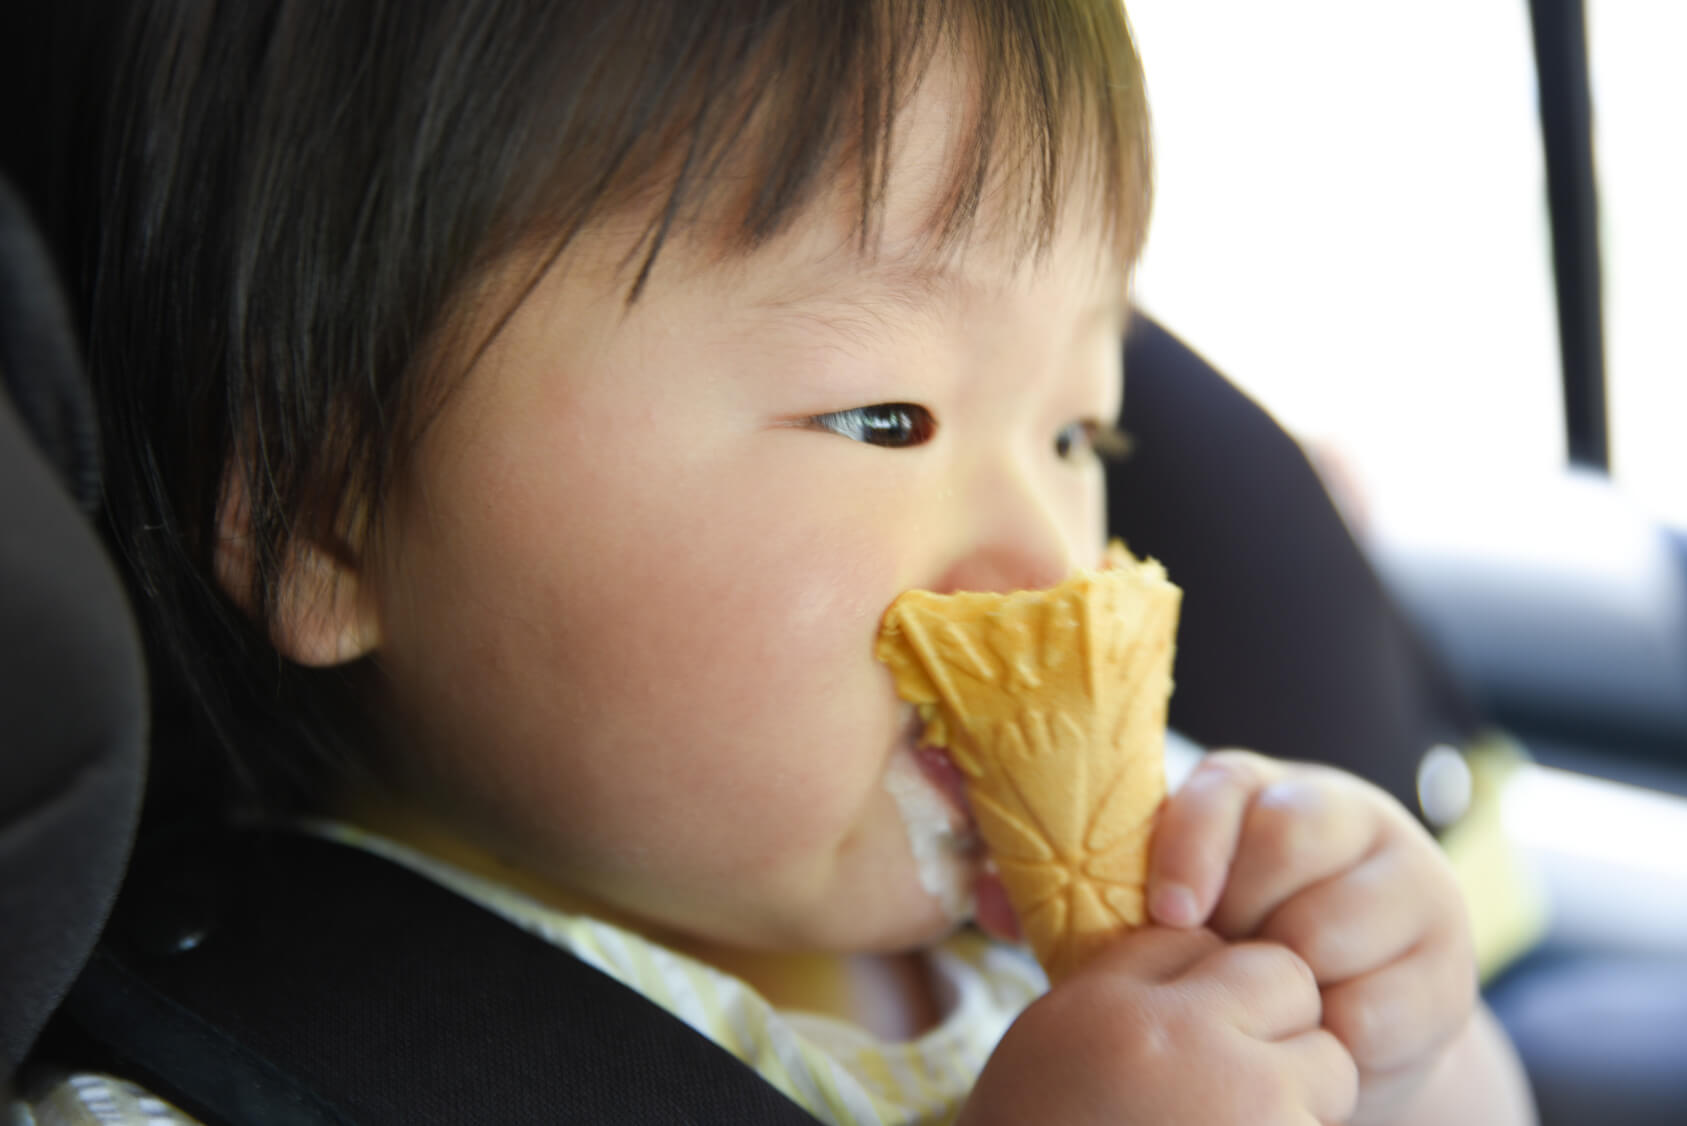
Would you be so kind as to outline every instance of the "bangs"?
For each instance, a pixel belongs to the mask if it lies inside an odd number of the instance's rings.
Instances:
[[[594,86],[571,83],[551,104],[573,107],[557,149],[560,160],[543,174],[533,211],[506,215],[505,229],[521,241],[541,231],[554,259],[588,225],[611,214],[639,216],[624,267],[632,274],[627,301],[636,301],[670,235],[700,232],[722,253],[747,253],[776,237],[823,195],[848,199],[857,246],[869,252],[880,229],[900,114],[940,58],[958,63],[965,119],[952,123],[957,144],[928,226],[934,249],[949,249],[975,231],[989,198],[994,231],[1023,255],[1045,251],[1069,206],[1091,208],[1119,262],[1134,263],[1145,236],[1151,184],[1148,118],[1142,72],[1120,0],[932,0],[792,0],[787,3],[695,0],[690,3],[626,5],[610,20],[627,25],[599,39],[613,49],[584,75]]]

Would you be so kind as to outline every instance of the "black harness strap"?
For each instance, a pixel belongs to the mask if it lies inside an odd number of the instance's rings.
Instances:
[[[140,862],[102,947],[72,992],[63,1013],[73,1032],[105,1057],[102,1061],[209,1123],[248,1126],[315,1124],[731,1123],[735,1126],[813,1126],[813,1119],[730,1054],[641,996],[565,952],[396,864],[347,846],[285,832],[200,837],[174,847],[167,862]]]

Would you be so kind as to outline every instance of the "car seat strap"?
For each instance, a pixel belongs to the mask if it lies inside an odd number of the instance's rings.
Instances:
[[[208,1123],[251,1124],[586,1123],[809,1124],[815,1120],[736,1058],[642,996],[585,963],[414,872],[353,847],[293,832],[196,834],[138,861],[106,937],[64,1006],[62,1018],[90,1061],[134,1080]]]

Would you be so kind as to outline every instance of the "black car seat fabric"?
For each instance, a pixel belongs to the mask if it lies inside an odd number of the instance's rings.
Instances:
[[[80,508],[92,516],[99,506],[99,457],[93,402],[80,368],[68,313],[45,249],[13,188],[0,178],[0,380],[25,426]]]
[[[292,832],[186,834],[142,848],[107,937],[68,1000],[56,1034],[81,1045],[78,1058],[132,1077],[209,1124],[294,1126],[584,1122],[598,1124],[717,1123],[735,1126],[813,1126],[814,1119],[725,1050],[635,992],[553,945],[411,871],[355,847]]]
[[[1273,756],[1334,764],[1379,784],[1416,812],[1416,776],[1423,753],[1438,742],[1464,742],[1480,728],[1479,716],[1387,594],[1298,444],[1269,415],[1166,329],[1147,317],[1138,317],[1126,342],[1123,428],[1135,438],[1131,456],[1109,474],[1109,525],[1137,554],[1157,557],[1185,592],[1170,712],[1172,726],[1207,746],[1244,746]]]
[[[145,707],[140,646],[119,581],[81,507],[94,505],[98,496],[92,417],[54,274],[10,187],[0,180],[0,368],[7,394],[0,394],[0,1067],[0,1085],[6,1083],[91,949],[120,880],[136,820],[142,779]]]

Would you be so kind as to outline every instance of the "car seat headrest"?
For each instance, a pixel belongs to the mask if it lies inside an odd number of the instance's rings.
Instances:
[[[16,1067],[87,958],[118,887],[135,828],[142,782],[146,707],[140,643],[119,579],[87,516],[99,498],[94,419],[72,341],[70,324],[48,257],[9,187],[0,179],[0,479],[0,1091],[10,1084]]]
[[[92,514],[99,502],[99,467],[93,407],[81,370],[71,326],[52,268],[21,203],[6,183],[0,179],[0,378],[13,406],[82,509]]]

